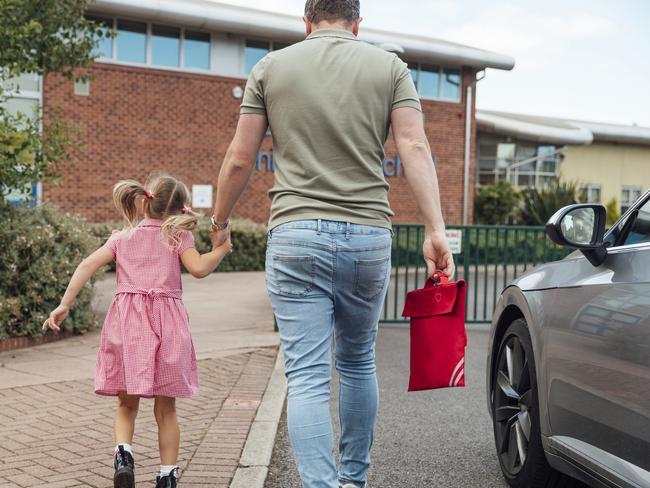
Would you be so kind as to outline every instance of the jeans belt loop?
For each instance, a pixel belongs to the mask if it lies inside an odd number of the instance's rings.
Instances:
[[[321,233],[322,224],[322,220],[320,219],[318,219],[317,222],[317,234],[320,235]]]
[[[346,240],[350,240],[351,234],[351,226],[350,222],[346,222]]]

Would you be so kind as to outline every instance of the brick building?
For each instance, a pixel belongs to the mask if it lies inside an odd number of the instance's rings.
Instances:
[[[91,81],[80,84],[54,75],[43,80],[42,97],[45,120],[59,107],[64,118],[80,127],[83,146],[74,165],[65,165],[63,185],[44,185],[41,199],[60,205],[63,209],[81,213],[93,222],[116,219],[110,196],[111,186],[119,178],[145,179],[148,174],[165,170],[181,178],[189,185],[215,185],[222,160],[235,129],[242,92],[250,69],[266,53],[304,39],[304,27],[299,16],[289,16],[206,1],[100,0],[92,4],[88,15],[116,31],[116,37],[99,45],[99,59],[89,70]],[[409,63],[423,101],[427,132],[433,150],[442,189],[443,211],[449,223],[462,223],[465,212],[471,219],[474,182],[475,112],[476,73],[487,68],[512,69],[513,59],[478,49],[434,39],[362,28],[361,39],[397,53]],[[253,178],[234,214],[261,222],[267,221],[270,202],[266,194],[273,181],[272,137],[265,138]],[[398,223],[418,222],[419,218],[391,138],[386,145],[385,175],[391,185],[390,198]]]

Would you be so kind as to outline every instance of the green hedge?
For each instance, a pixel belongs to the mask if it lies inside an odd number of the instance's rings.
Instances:
[[[42,334],[41,328],[50,311],[58,305],[73,272],[82,259],[97,248],[99,241],[91,234],[87,225],[79,218],[64,214],[49,206],[33,208],[19,208],[0,204],[0,302],[0,339],[25,336],[35,337]],[[63,324],[63,329],[75,332],[86,330],[96,325],[96,318],[91,308],[92,284],[89,284],[78,296],[76,304],[70,315]]]
[[[569,254],[571,250],[557,246],[548,239],[542,229],[532,227],[527,229],[522,228],[502,226],[488,227],[470,227],[463,231],[463,241],[461,253],[455,256],[457,265],[464,263],[466,253],[469,264],[509,264],[540,263],[558,260]],[[413,227],[408,234],[406,228],[402,228],[394,235],[393,240],[392,260],[394,265],[411,266],[422,264],[422,244],[424,237],[423,229]]]
[[[266,226],[242,219],[233,220],[231,233],[234,253],[226,257],[218,269],[219,272],[250,271],[264,271],[267,233]],[[200,224],[194,233],[197,250],[202,253],[208,252],[211,248],[210,235],[210,224],[208,219],[202,219]],[[111,222],[111,223],[92,224],[92,232],[102,243],[110,237],[112,230],[122,228],[122,223]],[[111,263],[111,270],[115,270],[115,263]]]

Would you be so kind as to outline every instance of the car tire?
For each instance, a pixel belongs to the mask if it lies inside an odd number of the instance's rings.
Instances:
[[[539,415],[539,407],[535,365],[532,344],[526,321],[521,318],[511,323],[501,339],[492,372],[492,414],[496,451],[503,474],[510,487],[518,488],[575,488],[587,486],[582,483],[553,469],[547,462],[542,444]]]

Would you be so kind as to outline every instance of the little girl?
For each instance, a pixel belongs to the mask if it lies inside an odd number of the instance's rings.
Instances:
[[[180,436],[175,407],[175,398],[196,396],[198,392],[197,364],[186,311],[182,301],[181,262],[194,277],[203,278],[212,273],[232,248],[230,241],[202,256],[195,250],[192,232],[199,218],[189,207],[190,195],[186,186],[175,178],[164,175],[155,178],[145,186],[135,181],[122,181],[113,186],[114,203],[129,225],[123,232],[115,231],[105,245],[86,258],[77,268],[59,305],[50,315],[42,327],[58,331],[79,293],[95,272],[115,259],[117,268],[117,283],[116,292],[103,326],[95,373],[95,392],[100,395],[118,396],[114,427],[116,444],[114,455],[114,488],[134,488],[134,463],[131,445],[140,398],[155,398],[154,410],[158,431],[161,466],[156,488],[175,488],[178,473],[177,460]]]

